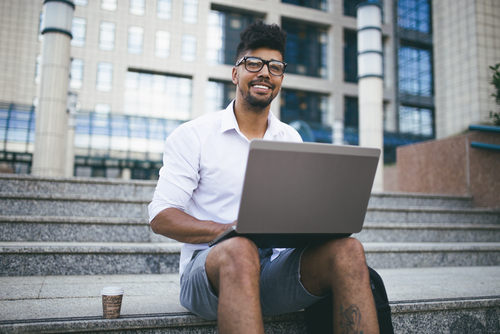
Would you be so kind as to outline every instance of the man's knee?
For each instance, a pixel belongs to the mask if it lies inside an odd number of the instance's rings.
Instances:
[[[328,248],[330,258],[334,266],[338,267],[339,266],[341,267],[347,265],[365,265],[366,261],[364,249],[362,243],[358,240],[349,236],[348,238],[337,239],[330,241],[327,248]]]
[[[255,269],[260,271],[259,254],[258,249],[253,242],[246,238],[240,237],[233,237],[217,245],[211,253],[207,262],[218,267],[222,271],[226,272],[229,270],[245,271]]]
[[[249,283],[258,280],[260,272],[260,266],[258,250],[254,243],[245,238],[235,237],[222,242],[214,247],[210,252],[205,263],[208,279],[211,286],[216,295],[219,295],[221,281],[228,283],[238,284],[244,286]]]

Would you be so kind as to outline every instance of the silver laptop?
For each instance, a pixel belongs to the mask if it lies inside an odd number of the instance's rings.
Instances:
[[[380,149],[352,146],[339,146],[330,144],[310,143],[296,143],[258,140],[251,140],[239,212],[236,225],[209,243],[210,246],[234,236],[243,236],[253,240],[259,248],[276,247],[295,247],[318,244],[334,238],[345,237],[361,231],[363,225],[380,154]]]

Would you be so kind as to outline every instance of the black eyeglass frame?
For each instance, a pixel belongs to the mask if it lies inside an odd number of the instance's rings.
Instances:
[[[240,66],[243,62],[245,65],[245,69],[250,72],[255,73],[261,71],[264,66],[267,65],[269,73],[275,76],[280,76],[284,75],[285,71],[286,71],[287,63],[277,60],[265,60],[261,58],[252,56],[245,56],[238,60],[235,66],[236,67]],[[262,66],[257,70],[250,70],[247,68],[246,61],[248,59],[257,59],[261,61],[262,61]],[[270,62],[276,62],[280,63],[284,65],[282,74],[276,74],[272,73],[269,67]]]

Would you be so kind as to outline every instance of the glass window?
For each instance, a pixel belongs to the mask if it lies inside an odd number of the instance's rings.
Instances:
[[[87,6],[88,2],[88,0],[75,0],[73,1],[75,5],[83,6]]]
[[[128,43],[128,53],[135,54],[142,54],[143,48],[143,41],[144,29],[141,27],[131,26],[130,28],[129,26]]]
[[[71,32],[73,37],[71,41],[71,45],[73,46],[82,47],[85,45],[86,29],[86,19],[82,18],[74,17],[72,21],[72,28]]]
[[[315,26],[293,21],[283,20],[282,27],[287,33],[286,56],[286,62],[288,63],[287,72],[296,74],[326,78],[327,74],[327,34],[326,29]]]
[[[332,130],[327,124],[328,102],[328,97],[327,95],[304,91],[286,89],[282,89],[281,94],[281,120],[295,128],[301,134],[303,141],[332,142]]]
[[[107,92],[111,91],[112,87],[113,69],[113,65],[112,63],[100,62],[97,67],[97,80],[96,89],[99,91]]]
[[[356,17],[357,15],[357,11],[356,9],[359,4],[364,2],[368,2],[365,0],[343,0],[343,14],[346,16]]]
[[[182,39],[182,43],[181,58],[183,61],[190,62],[194,62],[196,59],[196,44],[197,40],[195,35],[183,35]]]
[[[183,22],[186,23],[195,24],[197,23],[198,5],[198,0],[184,0],[183,13]]]
[[[82,59],[72,59],[71,63],[70,78],[70,87],[75,89],[79,89],[82,88],[83,82],[83,69],[84,63]]]
[[[327,0],[280,0],[284,3],[292,4],[295,5],[300,6],[317,9],[320,10],[327,11]]]
[[[100,26],[99,49],[104,50],[110,51],[114,50],[115,42],[115,33],[116,27],[115,23],[107,22],[101,22]]]
[[[168,58],[170,55],[170,44],[171,36],[170,32],[161,30],[158,30],[155,35],[155,56],[158,58]]]
[[[130,10],[129,8],[130,14],[137,15],[144,15],[145,11],[145,0],[130,0]]]
[[[430,50],[407,46],[401,46],[398,51],[398,55],[399,89],[400,93],[404,93],[419,96],[432,96],[432,77],[431,54]]]
[[[42,58],[41,54],[38,54],[36,57],[35,75],[34,81],[36,85],[40,83],[41,73],[41,66]]]
[[[126,76],[124,110],[125,114],[137,116],[144,116],[184,120],[190,119],[191,113],[192,79],[166,75],[128,71]]]
[[[235,97],[235,85],[231,82],[208,81],[206,88],[206,101],[205,105],[206,107],[205,112],[208,113],[212,112],[219,111],[226,108]]]
[[[172,15],[172,0],[158,0],[157,3],[157,18],[168,20],[171,19]]]
[[[433,136],[433,121],[432,110],[424,108],[420,108],[405,106],[400,106],[399,113],[399,122],[400,132],[404,133],[408,133],[418,135]]]
[[[354,82],[354,83],[358,81],[357,52],[357,33],[354,31],[345,30],[344,33],[344,81],[347,82]]]
[[[359,113],[358,98],[345,96],[344,99],[344,128],[354,129],[357,131],[359,128]]]
[[[430,7],[429,0],[398,0],[397,4],[398,8],[398,25],[403,28],[410,30],[419,31],[425,33],[430,33],[431,27]]]
[[[223,64],[234,65],[236,61],[236,49],[240,41],[239,35],[243,29],[259,18],[249,15],[236,13],[217,11],[211,11],[208,16],[208,29],[207,34],[208,38],[207,45],[207,62],[213,64]]]
[[[344,10],[343,12],[345,16],[357,17],[357,6],[362,3],[378,3],[382,8],[383,10],[383,0],[343,0],[343,4]]]
[[[117,0],[101,0],[101,9],[105,10],[116,11],[117,9]]]

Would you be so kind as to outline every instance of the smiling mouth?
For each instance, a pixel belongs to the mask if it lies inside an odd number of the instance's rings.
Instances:
[[[263,89],[267,90],[271,88],[270,87],[262,85],[255,85],[252,87],[259,89]]]

